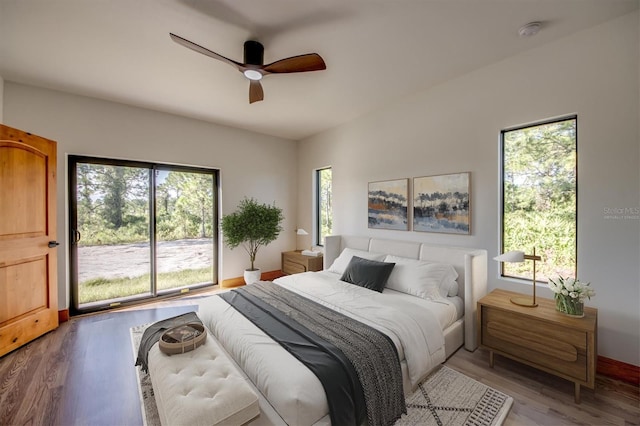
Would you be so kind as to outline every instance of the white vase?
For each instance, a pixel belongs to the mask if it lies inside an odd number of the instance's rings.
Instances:
[[[260,281],[261,275],[261,271],[258,267],[258,269],[251,270],[247,269],[244,272],[244,280],[246,284],[251,284]]]

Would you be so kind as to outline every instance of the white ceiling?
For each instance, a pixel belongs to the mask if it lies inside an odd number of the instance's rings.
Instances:
[[[341,124],[412,93],[423,90],[502,59],[638,9],[638,0],[147,0],[0,0],[0,76],[7,80],[139,106],[297,140]],[[185,48],[169,40],[170,31],[236,61],[243,62],[243,41],[253,38],[265,44],[265,63],[305,53],[318,52],[328,65],[326,71],[268,76],[263,80],[265,101],[248,104],[248,81],[230,66]],[[543,21],[543,30],[534,38],[518,38],[517,29],[529,21]]]

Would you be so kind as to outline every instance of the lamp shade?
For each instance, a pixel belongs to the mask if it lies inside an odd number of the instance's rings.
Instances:
[[[299,228],[296,230],[296,234],[299,235],[308,235],[308,232],[301,228]]]
[[[498,256],[494,257],[494,260],[501,262],[516,263],[524,262],[525,258],[525,255],[523,251],[510,251],[502,254]]]

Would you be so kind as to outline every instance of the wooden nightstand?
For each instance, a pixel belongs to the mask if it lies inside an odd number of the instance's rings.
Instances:
[[[574,398],[576,403],[580,403],[580,385],[594,389],[597,351],[597,309],[585,307],[585,318],[573,318],[556,311],[554,299],[537,298],[538,307],[521,307],[510,302],[510,298],[518,293],[502,290],[495,290],[478,301],[478,340],[481,348],[490,350],[490,367],[494,365],[494,353],[496,353],[574,382],[575,386]]]
[[[315,257],[302,255],[300,250],[292,251],[282,252],[282,256],[281,269],[284,274],[292,274],[311,271],[321,271],[323,268],[323,256],[321,255]]]

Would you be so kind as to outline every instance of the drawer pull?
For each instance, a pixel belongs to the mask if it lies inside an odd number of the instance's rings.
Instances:
[[[18,338],[19,337],[15,337],[12,341],[12,343],[13,343],[17,342]]]
[[[501,323],[489,321],[487,324],[488,333],[494,337],[511,342],[527,349],[551,356],[564,361],[571,362],[577,361],[577,348],[568,343],[555,340],[540,334],[531,332]]]

